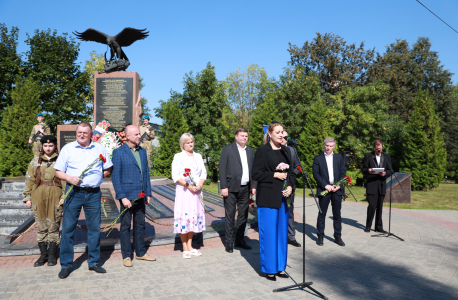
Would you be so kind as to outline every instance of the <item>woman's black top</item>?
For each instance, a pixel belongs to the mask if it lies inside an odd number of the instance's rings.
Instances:
[[[280,208],[282,201],[282,193],[284,181],[273,177],[277,166],[282,162],[291,165],[291,161],[289,153],[286,146],[281,145],[281,150],[273,150],[269,142],[257,149],[253,163],[252,178],[257,181],[257,188],[256,203],[260,206],[274,208]],[[291,168],[288,171],[287,181],[287,186],[292,186],[291,181],[296,175]]]
[[[280,149],[278,150],[273,150],[275,153],[279,161],[279,163],[284,163],[289,164],[287,163],[288,159],[287,156],[284,152],[284,151]]]

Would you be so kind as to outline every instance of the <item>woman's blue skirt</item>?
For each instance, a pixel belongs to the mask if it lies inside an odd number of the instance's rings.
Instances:
[[[260,248],[260,259],[262,272],[269,274],[275,274],[286,269],[288,244],[288,223],[289,209],[283,196],[283,200],[280,208],[272,208],[260,206],[257,207]]]

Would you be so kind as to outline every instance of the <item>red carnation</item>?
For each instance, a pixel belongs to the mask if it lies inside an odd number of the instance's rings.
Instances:
[[[106,163],[106,158],[101,154],[100,153],[99,157],[101,160],[102,161],[105,163]]]
[[[185,173],[190,173],[191,171],[191,169],[187,168],[185,168]]]
[[[297,168],[302,174],[303,172],[303,171],[301,167],[299,166],[297,166]]]
[[[351,185],[352,185],[352,181],[349,175],[344,176],[348,179],[348,184]]]
[[[139,197],[144,198],[145,198],[146,194],[145,196],[145,193],[141,192],[139,195]]]

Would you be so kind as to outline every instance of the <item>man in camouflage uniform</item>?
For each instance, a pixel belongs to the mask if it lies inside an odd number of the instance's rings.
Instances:
[[[40,142],[41,137],[45,135],[50,135],[51,133],[49,127],[43,122],[44,118],[43,114],[39,113],[37,117],[38,124],[33,127],[30,135],[28,143],[31,144],[33,143],[33,151],[34,157],[38,157],[40,152],[42,148],[42,146]],[[42,133],[37,137],[35,141],[32,140],[33,136],[38,132]]]
[[[149,116],[145,115],[143,117],[143,122],[144,124],[139,127],[141,136],[144,137],[141,141],[140,146],[146,150],[147,152],[148,164],[150,169],[153,167],[151,163],[152,149],[152,141],[155,137],[155,133],[154,130],[151,125],[149,125],[150,120]]]

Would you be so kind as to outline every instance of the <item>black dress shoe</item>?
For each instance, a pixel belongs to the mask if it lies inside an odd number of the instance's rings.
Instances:
[[[276,276],[273,274],[266,274],[265,276],[267,280],[274,281],[276,281]],[[269,276],[269,275],[273,275],[274,276]]]
[[[383,230],[376,230],[376,232],[383,233],[388,233],[388,232],[382,229]]]
[[[106,273],[106,270],[103,268],[97,265],[93,265],[95,266],[91,266],[90,265],[89,270],[95,271],[97,273]]]
[[[323,237],[318,236],[316,243],[318,246],[323,246]]]
[[[371,230],[366,228],[365,227],[364,232],[369,233],[370,231]]]
[[[277,277],[282,278],[289,278],[289,277],[286,273],[282,273],[278,272],[276,275]]]
[[[242,248],[247,250],[251,250],[253,248],[247,244],[244,240],[239,240],[241,241],[237,241],[235,244],[236,247]]]
[[[288,244],[289,244],[296,247],[301,247],[301,244],[299,243],[295,240],[288,240]]]
[[[62,268],[58,275],[58,276],[60,279],[64,279],[68,277],[71,272],[71,268]]]
[[[233,244],[231,243],[227,243],[226,248],[225,247],[226,252],[231,253],[233,253]]]
[[[345,246],[345,244],[341,238],[335,238],[334,242],[340,246]]]

